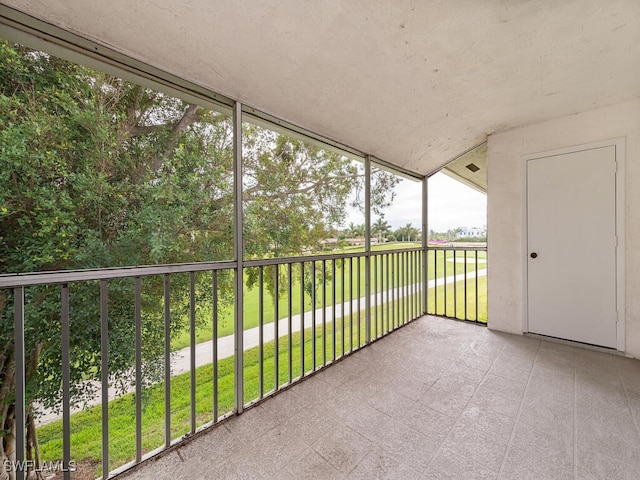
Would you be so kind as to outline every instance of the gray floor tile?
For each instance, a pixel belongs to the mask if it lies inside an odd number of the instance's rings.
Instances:
[[[388,415],[365,403],[357,409],[352,411],[350,415],[345,419],[345,423],[353,429],[368,438],[373,439],[377,438],[385,434],[389,429],[393,421]]]
[[[291,390],[300,396],[305,398],[310,405],[315,405],[324,401],[327,394],[335,388],[322,380],[320,376],[314,376],[300,382],[292,387]]]
[[[499,471],[501,465],[506,451],[509,439],[508,436],[500,437],[492,436],[474,428],[460,423],[458,423],[444,442],[444,447],[448,448],[480,464],[493,471]]]
[[[640,470],[640,465],[634,465],[621,462],[617,460],[597,453],[584,456],[578,454],[577,461],[576,474],[575,478],[581,480],[637,480]]]
[[[502,439],[508,443],[515,422],[514,418],[492,411],[494,410],[477,405],[469,404],[462,413],[458,421],[460,425],[467,427],[474,428],[489,436]]]
[[[337,471],[331,464],[312,449],[306,449],[277,473],[278,480],[321,480],[334,479],[338,480],[346,478],[343,474]]]
[[[459,415],[473,395],[477,387],[473,384],[454,376],[443,376],[436,381],[424,394],[419,401],[428,407],[446,415]]]
[[[292,389],[288,389],[272,398],[260,405],[265,415],[274,419],[277,424],[282,424],[288,421],[294,415],[301,411],[308,410],[312,403],[308,397],[304,395],[299,395]]]
[[[239,439],[225,428],[216,428],[206,434],[199,437],[197,441],[189,442],[180,448],[180,457],[192,463],[199,463],[203,467],[221,464],[233,455],[237,453],[242,444]]]
[[[469,359],[470,358],[463,358],[458,360],[448,367],[446,371],[448,375],[454,376],[474,385],[479,385],[485,377],[493,362],[485,369]]]
[[[628,391],[640,394],[640,364],[639,360],[622,357],[618,357],[617,360],[619,375],[627,391]]]
[[[497,473],[488,469],[474,461],[447,448],[443,448],[438,453],[427,468],[422,478],[424,480],[493,480],[497,478]]]
[[[573,462],[560,457],[546,457],[540,456],[537,452],[533,452],[529,449],[525,450],[512,446],[507,453],[499,479],[510,480],[516,479],[521,480],[572,480],[574,477],[574,471]]]
[[[520,362],[516,363],[507,358],[502,358],[502,357],[493,364],[489,370],[490,374],[523,383],[525,383],[527,380],[533,367],[533,362]]]
[[[334,468],[343,475],[349,474],[363,458],[369,453],[373,446],[371,441],[359,433],[347,426],[342,426],[322,437],[314,444],[314,450]]]
[[[640,425],[640,392],[632,391],[627,391],[627,397],[630,411],[634,419],[634,424],[637,429]]]
[[[324,414],[316,409],[311,409],[299,412],[288,420],[283,426],[287,429],[301,441],[309,446],[313,446],[320,438],[342,426],[344,423],[334,416]]]
[[[245,411],[241,416],[230,418],[222,427],[227,429],[237,438],[243,441],[252,441],[278,425],[278,420],[274,417],[266,414],[267,410],[264,409],[262,404]]]
[[[515,427],[511,441],[511,445],[524,451],[535,453],[535,456],[544,460],[546,458],[557,459],[559,463],[566,462],[573,463],[574,453],[574,440],[573,431],[565,431],[559,428],[555,428],[545,429],[540,425],[532,427],[519,423]]]
[[[415,401],[420,400],[424,394],[442,374],[440,371],[430,370],[428,374],[421,374],[414,372],[410,372],[396,378],[392,379],[388,385],[388,389],[396,392]]]
[[[640,466],[640,442],[635,427],[628,425],[617,424],[619,425],[595,423],[587,425],[578,423],[576,430],[576,449],[580,458],[584,458],[590,455],[601,454],[619,461],[636,464]]]
[[[378,436],[374,441],[377,446],[385,450],[404,464],[419,472],[423,472],[436,452],[439,446],[439,442],[403,424],[396,422],[391,422],[388,429],[382,436]]]
[[[522,399],[522,393],[512,388],[502,386],[497,389],[486,383],[482,383],[470,400],[469,405],[475,405],[485,409],[489,409],[501,414],[516,418]]]
[[[200,478],[214,478],[218,480],[265,480],[271,477],[263,469],[261,465],[250,455],[247,454],[243,455],[234,455],[218,466],[208,471],[208,475],[201,476]],[[176,479],[176,472],[174,471],[169,478]],[[157,479],[158,477],[145,477]]]
[[[184,470],[184,461],[175,450],[158,458],[151,459],[144,464],[140,465],[135,469],[126,473],[125,477],[131,480],[145,480],[151,478],[159,480],[167,480],[175,478],[174,472]],[[194,461],[194,470],[197,470],[197,466]]]
[[[637,479],[640,468],[640,361],[522,336],[514,336],[459,322],[427,316],[357,352],[334,365],[202,435],[129,473],[126,478],[262,479],[422,478],[427,479],[528,479]]]
[[[389,389],[385,389],[370,397],[367,402],[371,406],[391,417],[397,418],[402,415],[402,411],[411,410],[417,402],[401,394]]]
[[[441,443],[446,437],[455,424],[458,415],[446,415],[436,411],[421,403],[416,402],[414,408],[400,412],[395,416],[400,422],[417,431],[435,440],[436,442]]]
[[[574,429],[574,411],[572,402],[555,402],[551,400],[545,401],[544,397],[538,398],[533,398],[529,397],[524,399],[518,419],[519,422],[532,428],[538,428],[545,431],[552,431],[557,430],[562,432],[565,438],[571,435]]]
[[[376,479],[385,480],[416,480],[420,479],[420,474],[415,470],[400,461],[384,450],[377,448],[369,452],[367,456],[352,470],[348,476],[349,479],[368,480]]]
[[[264,473],[271,476],[281,469],[300,454],[306,446],[298,437],[295,433],[283,426],[278,426],[261,436],[254,442],[244,446],[245,454],[251,456],[253,461],[257,462],[261,466]]]

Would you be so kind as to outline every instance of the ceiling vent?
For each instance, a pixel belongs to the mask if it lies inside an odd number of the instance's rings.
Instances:
[[[480,168],[476,165],[473,163],[469,163],[471,164],[466,165],[466,168],[470,170],[470,171],[474,173],[480,170]]]

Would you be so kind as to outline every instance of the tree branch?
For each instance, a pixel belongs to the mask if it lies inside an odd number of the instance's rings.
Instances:
[[[194,104],[189,104],[181,119],[173,125],[169,143],[165,149],[163,155],[154,159],[151,166],[154,171],[158,171],[163,165],[166,158],[170,156],[175,149],[176,145],[178,144],[179,136],[185,132],[192,124],[201,119],[201,117],[197,112],[200,107]]]

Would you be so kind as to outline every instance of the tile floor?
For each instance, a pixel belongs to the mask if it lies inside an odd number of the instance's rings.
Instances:
[[[581,479],[640,479],[640,361],[532,338],[493,332],[484,327],[433,317],[424,317],[284,392],[160,458],[151,461],[124,476],[129,479],[382,479]]]

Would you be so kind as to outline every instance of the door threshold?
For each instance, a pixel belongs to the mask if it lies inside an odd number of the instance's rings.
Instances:
[[[634,358],[622,351],[617,350],[615,347],[605,347],[577,341],[570,340],[534,333],[527,333],[522,334],[525,336],[551,342],[595,351],[613,354],[620,356],[631,358]]]

